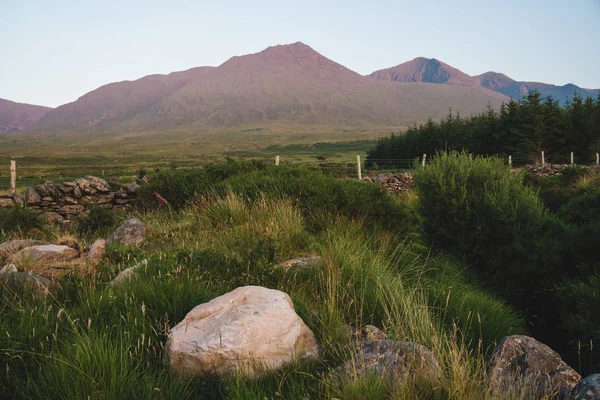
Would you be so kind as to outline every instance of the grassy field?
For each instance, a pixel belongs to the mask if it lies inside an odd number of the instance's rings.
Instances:
[[[25,186],[46,181],[63,181],[89,174],[104,177],[115,182],[130,183],[140,169],[149,171],[199,166],[228,157],[239,159],[273,159],[279,154],[282,162],[305,163],[354,163],[356,155],[366,156],[366,152],[375,146],[377,138],[388,134],[392,131],[380,128],[366,129],[342,129],[338,127],[274,126],[262,127],[244,127],[234,130],[146,132],[142,133],[105,133],[93,135],[82,133],[42,134],[20,134],[0,137],[0,165],[7,165],[0,169],[0,191],[9,189],[9,160],[17,159],[18,173],[18,188],[22,191]]]
[[[25,226],[5,232],[1,238],[30,237],[88,245],[98,237],[105,237],[125,218],[138,217],[147,225],[147,239],[140,248],[109,246],[106,259],[98,266],[84,265],[62,275],[56,293],[43,300],[26,291],[0,286],[0,364],[0,395],[4,398],[79,398],[176,399],[206,398],[245,399],[354,399],[381,398],[476,399],[495,398],[484,366],[487,353],[502,336],[524,331],[522,319],[502,302],[480,288],[463,264],[425,248],[414,209],[415,197],[391,197],[374,185],[339,179],[309,166],[244,164],[230,162],[192,171],[164,171],[141,194],[141,203],[148,205],[130,214],[103,219],[101,224],[84,219],[69,228]],[[286,291],[291,297],[298,313],[314,332],[321,347],[321,359],[312,363],[298,362],[256,380],[237,377],[228,380],[176,379],[169,374],[163,348],[170,328],[195,306],[242,285],[259,285]],[[354,354],[344,324],[358,327],[371,323],[383,329],[391,339],[416,341],[430,348],[439,358],[443,373],[426,381],[414,376],[404,381],[387,381],[374,376],[349,376],[342,382],[332,378],[331,371]],[[321,255],[325,264],[312,275],[291,277],[274,268],[276,264],[291,257]],[[148,266],[129,283],[116,288],[106,285],[119,271],[147,258]],[[152,210],[150,193],[158,188],[172,200],[174,209]],[[505,398],[528,398],[524,392],[507,393]]]

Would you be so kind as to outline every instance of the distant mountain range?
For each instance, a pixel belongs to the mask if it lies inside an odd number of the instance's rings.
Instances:
[[[47,107],[18,103],[0,98],[0,135],[5,134],[15,133],[28,128],[34,124],[52,108]]]
[[[400,82],[426,82],[430,83],[456,85],[472,87],[483,87],[495,91],[513,99],[518,100],[527,95],[530,91],[538,90],[543,97],[551,96],[563,104],[577,92],[581,97],[596,97],[600,91],[599,89],[585,89],[572,84],[560,86],[536,82],[526,82],[516,81],[503,74],[494,72],[488,72],[475,76],[470,76],[436,59],[429,59],[420,57],[394,67],[373,72],[370,76],[380,80]]]
[[[304,43],[297,43],[270,47],[258,53],[234,57],[217,67],[200,67],[164,75],[150,75],[137,80],[107,84],[82,96],[77,100],[54,109],[0,101],[0,134],[21,131],[48,132],[157,131],[176,129],[197,129],[213,127],[245,127],[272,123],[283,124],[327,125],[365,127],[370,126],[394,127],[411,125],[429,118],[437,119],[446,114],[449,107],[466,116],[480,111],[488,104],[496,106],[512,97],[519,98],[534,88],[563,100],[576,89],[583,95],[596,95],[597,91],[581,89],[573,85],[558,86],[514,81],[502,74],[488,73],[473,77],[435,59],[419,58],[394,67],[363,76],[323,56]]]

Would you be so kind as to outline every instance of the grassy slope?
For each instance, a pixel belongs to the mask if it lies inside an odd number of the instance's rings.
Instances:
[[[0,395],[16,398],[155,398],[292,398],[425,398],[482,399],[490,396],[482,355],[494,341],[506,334],[521,330],[521,322],[504,305],[475,287],[459,265],[440,257],[431,257],[419,244],[403,201],[377,193],[377,187],[329,178],[319,173],[302,171],[309,178],[297,184],[285,178],[296,171],[297,166],[246,173],[235,172],[217,191],[205,188],[206,193],[220,193],[201,198],[178,213],[165,210],[137,214],[148,226],[148,239],[141,249],[109,248],[107,261],[97,268],[85,268],[64,277],[56,296],[42,301],[25,294],[16,295],[10,290],[0,287],[0,347],[4,374],[0,374]],[[226,382],[180,381],[170,378],[163,360],[163,348],[168,330],[196,305],[236,287],[253,283],[283,290],[290,294],[298,312],[315,333],[322,348],[322,360],[313,364],[297,363],[258,380],[234,379]],[[413,340],[428,346],[439,356],[445,373],[435,382],[426,383],[411,380],[401,385],[391,385],[378,379],[350,379],[341,387],[328,378],[328,371],[351,356],[343,324],[358,326],[372,322],[382,328],[394,339]],[[324,267],[314,275],[292,279],[274,270],[272,265],[287,258],[318,253],[324,260]],[[148,266],[133,282],[117,289],[105,285],[117,272],[143,258],[150,260]],[[375,201],[394,211],[386,229],[368,213],[359,215]],[[110,226],[78,239],[86,244],[114,229]],[[374,191],[366,204],[351,196],[360,185],[361,190]],[[326,204],[318,199],[332,190],[339,195],[334,202]],[[66,234],[60,230],[40,234],[52,237]],[[223,176],[228,167],[209,172]],[[253,194],[252,201],[235,193]]]

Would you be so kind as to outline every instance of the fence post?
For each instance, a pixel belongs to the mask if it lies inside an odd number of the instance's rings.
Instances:
[[[574,152],[571,152],[570,155],[570,164],[573,165],[574,163]]]
[[[426,159],[427,155],[425,154],[423,154],[422,163],[422,167],[424,167],[426,163]]]
[[[276,155],[275,160],[275,165],[278,166],[279,166],[280,160],[280,156],[278,155]]]
[[[359,182],[361,180],[362,180],[361,164],[360,155],[358,155],[356,156],[357,166],[357,174]]]
[[[545,158],[544,151],[541,151],[541,157],[542,165],[545,165]]]
[[[600,153],[596,153],[596,164],[599,165],[600,163]]]
[[[10,186],[10,190],[11,194],[16,193],[16,161],[11,159],[10,164],[10,173],[11,177]]]
[[[508,157],[508,164],[511,169],[512,167],[512,157],[510,154]]]

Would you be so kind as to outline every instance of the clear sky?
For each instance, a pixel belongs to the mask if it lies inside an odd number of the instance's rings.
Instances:
[[[574,83],[585,88],[600,88],[600,0],[494,0],[413,1],[389,0],[359,1],[298,0],[294,1],[238,0],[218,1],[148,0],[0,0],[0,97],[15,101],[54,106],[73,101],[87,92],[109,82],[135,79],[152,73],[165,73],[206,65],[217,66],[232,56],[257,52],[271,45],[303,41],[325,56],[362,74],[393,66],[419,56],[434,57],[472,75],[492,70],[519,80],[532,80],[556,84]]]

